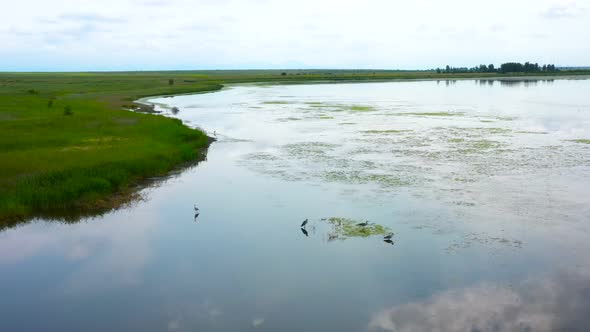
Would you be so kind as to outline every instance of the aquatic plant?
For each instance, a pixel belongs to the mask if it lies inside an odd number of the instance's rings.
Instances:
[[[283,105],[290,104],[290,102],[288,101],[284,101],[275,100],[271,101],[268,101],[262,102],[262,104],[267,105]]]
[[[394,134],[407,132],[411,132],[413,130],[397,130],[391,129],[389,130],[366,130],[361,132],[364,134]]]
[[[367,112],[374,111],[375,109],[375,108],[371,106],[361,105],[352,105],[350,106],[344,106],[347,108],[351,111],[358,112]]]
[[[577,143],[588,144],[590,144],[590,139],[572,139],[574,140],[569,140],[569,141]]]
[[[383,236],[392,233],[391,229],[387,227],[374,223],[370,223],[366,226],[360,226],[358,225],[364,221],[347,218],[339,217],[332,217],[325,219],[332,227],[329,233],[329,238],[343,240],[348,238],[359,237],[364,238],[374,236]]]

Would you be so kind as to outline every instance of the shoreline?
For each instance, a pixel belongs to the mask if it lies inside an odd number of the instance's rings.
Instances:
[[[38,83],[39,77],[32,75],[33,79],[19,75],[17,80],[0,72],[0,84],[3,78],[8,91],[0,91],[0,101],[11,101],[14,95],[34,103],[42,115],[38,120],[40,126],[47,127],[47,121],[58,121],[59,125],[49,129],[49,135],[61,135],[69,131],[82,131],[85,136],[89,131],[83,127],[97,120],[85,120],[84,116],[90,114],[111,123],[114,116],[121,119],[117,127],[121,132],[122,137],[126,137],[126,126],[142,121],[152,123],[132,139],[147,139],[163,130],[175,129],[178,133],[171,132],[167,138],[170,149],[179,149],[173,141],[186,135],[205,136],[202,144],[187,138],[183,143],[185,151],[191,145],[196,149],[187,155],[170,156],[170,161],[162,161],[152,171],[132,163],[158,162],[150,151],[136,159],[130,159],[123,164],[114,162],[111,167],[129,167],[129,172],[120,184],[112,184],[116,190],[107,192],[102,191],[94,193],[91,187],[87,192],[82,188],[79,195],[66,199],[44,201],[27,205],[14,205],[23,185],[27,195],[34,195],[27,200],[35,199],[36,195],[48,195],[38,193],[36,178],[76,170],[78,178],[85,180],[84,175],[102,165],[111,162],[107,153],[103,159],[98,158],[95,164],[78,168],[77,163],[48,171],[37,171],[38,175],[30,179],[30,173],[20,173],[0,179],[0,184],[9,183],[13,190],[0,188],[0,197],[4,206],[0,206],[0,230],[38,217],[67,221],[71,219],[100,215],[138,200],[138,192],[151,184],[150,179],[164,179],[174,173],[195,165],[206,159],[207,150],[216,139],[207,135],[204,129],[191,127],[174,118],[161,114],[144,114],[136,108],[146,107],[153,110],[151,99],[218,92],[235,86],[254,85],[383,83],[453,80],[503,80],[507,81],[530,80],[563,80],[590,79],[590,73],[578,73],[569,75],[564,73],[543,75],[491,75],[414,73],[416,77],[408,78],[412,73],[395,73],[386,77],[376,77],[367,73],[355,76],[347,75],[335,78],[328,75],[308,77],[270,77],[266,75],[250,77],[243,74],[233,77],[211,77],[198,81],[184,79],[172,87],[167,84],[168,73],[160,73],[144,78],[136,84],[135,77],[129,77],[130,83],[120,91],[115,89],[94,92],[85,98],[83,90],[88,88],[87,79],[74,82],[81,85],[78,90],[68,82],[66,95],[60,95],[60,74],[41,74],[48,82],[46,87],[38,89],[42,92],[31,93],[30,87]],[[85,156],[85,144],[89,139],[49,147],[54,149],[49,158],[60,158],[64,151],[76,156]],[[76,102],[73,116],[64,118],[59,109],[50,114],[42,110],[48,100],[55,100],[59,107]],[[26,115],[25,111],[11,115],[12,110],[0,108],[0,119],[8,119],[0,123],[0,130]],[[11,160],[14,153],[24,154],[34,160],[36,151],[24,149],[0,150],[1,156],[6,160]],[[23,134],[13,130],[0,135],[0,142],[7,146],[13,145],[12,138]],[[90,128],[90,133],[99,140],[110,139],[110,135]],[[33,136],[36,144],[46,144],[43,138],[48,135],[44,132]],[[61,128],[62,122],[74,119],[80,121],[71,127]],[[112,86],[122,85],[120,76],[113,76]],[[43,157],[37,161],[29,161],[21,166],[43,164]],[[108,143],[113,146],[126,149],[117,141]],[[102,81],[110,77],[102,74],[96,78]],[[66,177],[57,184],[63,184],[69,179],[67,175],[59,175]],[[140,82],[150,86],[137,88]],[[98,102],[104,102],[104,106],[94,106]],[[21,165],[11,166],[18,171]],[[139,106],[129,108],[128,103]],[[19,180],[24,174],[26,182]],[[54,89],[49,93],[43,89]],[[161,153],[172,153],[165,149]],[[122,142],[130,138],[121,138]],[[63,190],[72,190],[66,186]],[[73,210],[77,217],[72,217]]]

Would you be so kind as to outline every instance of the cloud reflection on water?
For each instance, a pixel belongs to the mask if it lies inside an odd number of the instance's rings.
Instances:
[[[586,331],[589,322],[588,313],[590,313],[590,271],[578,271],[559,272],[544,278],[537,277],[531,278],[515,286],[484,283],[471,287],[446,291],[422,301],[398,305],[381,310],[372,317],[369,323],[369,331],[392,331],[399,332],[432,331],[448,332],[459,331],[567,331]]]

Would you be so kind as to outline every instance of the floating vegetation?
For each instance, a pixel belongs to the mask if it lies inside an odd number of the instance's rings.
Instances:
[[[502,143],[495,141],[483,139],[482,140],[478,140],[469,142],[469,145],[473,148],[479,150],[485,150],[489,149],[498,148],[502,146]]]
[[[392,233],[391,229],[382,225],[371,223],[365,226],[358,225],[364,221],[347,218],[337,217],[331,217],[326,220],[332,227],[328,235],[329,241],[338,239],[343,240],[350,238],[359,237],[364,238],[374,236],[384,236]]]
[[[391,129],[393,130],[370,130],[360,131],[364,134],[385,134],[383,135],[390,134],[394,134],[407,132],[411,132],[413,130],[395,130]]]
[[[447,253],[455,252],[460,249],[466,249],[472,247],[473,245],[492,246],[501,246],[516,249],[522,248],[523,243],[519,240],[515,239],[511,239],[500,237],[489,236],[484,233],[480,234],[476,233],[469,233],[464,236],[460,241],[456,241],[446,248]]]
[[[284,105],[291,104],[291,102],[287,101],[264,101],[266,102],[262,102],[262,104],[267,105]]]
[[[359,112],[366,112],[375,111],[375,108],[371,106],[361,105],[350,105],[352,106],[348,106],[348,108],[350,111]]]
[[[476,206],[476,204],[472,202],[458,201],[454,201],[453,204],[459,206],[471,207]]]
[[[341,170],[339,171],[329,171],[325,173],[323,177],[326,181],[353,184],[376,184],[385,187],[394,187],[407,186],[411,182],[403,180],[397,176],[386,174],[369,174],[354,170],[348,171]]]
[[[279,158],[269,153],[263,152],[258,152],[254,153],[245,154],[244,159],[251,160],[263,160],[267,161],[278,160]]]
[[[403,113],[396,113],[392,115],[398,115],[405,116],[403,115],[423,116],[441,117],[458,116],[462,116],[466,113],[462,112],[407,112]]]
[[[590,139],[574,139],[572,140],[567,140],[569,141],[577,143],[588,144],[590,144]]]
[[[288,117],[286,118],[281,118],[277,119],[277,121],[282,122],[298,121],[302,120],[301,118],[293,117]]]
[[[351,122],[343,122],[339,123],[339,125],[354,125],[357,123]]]
[[[544,131],[517,131],[514,133],[525,134],[549,134],[548,132]]]
[[[317,118],[319,119],[334,119],[332,116],[322,115]]]
[[[504,128],[487,128],[483,127],[485,128],[473,128],[471,129],[476,130],[481,132],[485,132],[489,134],[507,134],[512,132],[512,130]]]
[[[300,159],[327,159],[326,153],[331,150],[337,147],[337,145],[328,143],[320,142],[304,142],[302,143],[297,143],[284,145],[282,148],[289,156],[294,157]]]
[[[350,151],[350,154],[354,155],[357,154],[367,154],[382,153],[382,151],[380,150],[375,149],[371,147],[360,147]]]
[[[496,117],[497,120],[504,121],[512,121],[517,119],[517,117],[507,116],[500,116]]]
[[[465,141],[465,139],[461,138],[451,138],[453,139],[449,139],[448,142],[451,143],[461,143]]]
[[[324,107],[330,107],[330,105],[322,102],[305,102],[305,104],[311,107],[323,108]]]

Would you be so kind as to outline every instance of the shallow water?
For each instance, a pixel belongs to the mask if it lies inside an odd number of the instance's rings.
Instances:
[[[441,331],[583,331],[590,323],[590,243],[590,144],[581,140],[590,138],[590,80],[520,81],[441,81],[304,85],[237,85],[215,93],[152,99],[165,113],[217,136],[206,161],[142,192],[146,199],[116,212],[70,224],[38,220],[0,232],[0,331],[429,331],[437,327]],[[383,236],[393,231],[392,244],[383,241]],[[193,203],[199,205],[200,215],[194,220]],[[299,226],[306,217],[310,220],[303,233]],[[174,116],[169,110],[174,105],[181,110]],[[356,224],[367,220],[372,223],[365,227]]]

